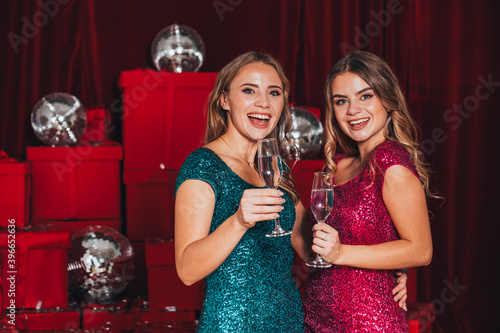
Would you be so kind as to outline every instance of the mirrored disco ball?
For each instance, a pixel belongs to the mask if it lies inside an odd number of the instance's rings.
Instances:
[[[163,28],[155,37],[152,43],[151,50],[151,56],[156,69],[160,71],[164,68],[169,72],[174,72],[178,73],[185,72],[196,72],[202,66],[205,54],[205,49],[204,44],[199,34],[193,29],[187,26],[174,24]]]
[[[45,96],[36,103],[31,114],[31,123],[36,136],[45,144],[53,146],[75,145],[83,133],[86,125],[86,115],[84,107],[76,97],[66,93],[56,92]]]
[[[293,106],[291,108],[292,124],[291,131],[289,135],[291,142],[282,141],[282,146],[281,148],[283,157],[288,160],[292,160],[298,157],[302,160],[315,159],[320,158],[320,152],[322,147],[323,133],[323,127],[319,119],[311,112],[299,107]]]
[[[130,243],[126,237],[117,231],[111,228],[100,226],[89,226],[72,235],[72,247],[70,251],[68,267],[70,291],[76,296],[81,298],[90,303],[99,303],[104,304],[111,303],[114,297],[124,291],[128,284],[134,277],[134,252]]]

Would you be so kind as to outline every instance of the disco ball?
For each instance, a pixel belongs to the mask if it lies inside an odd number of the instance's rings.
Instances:
[[[97,303],[104,304],[111,303],[114,297],[124,291],[128,284],[134,277],[134,252],[130,243],[127,238],[117,231],[111,228],[100,226],[89,226],[72,235],[72,247],[70,253],[68,266],[70,291],[76,296],[85,300],[89,303]]]
[[[66,93],[56,92],[45,96],[36,103],[31,114],[31,122],[35,135],[45,144],[53,146],[75,145],[83,133],[86,125],[86,115],[84,107],[76,97]]]
[[[151,56],[156,69],[160,71],[164,68],[169,72],[174,72],[178,73],[185,72],[196,72],[202,66],[205,54],[205,49],[204,44],[199,34],[193,29],[187,26],[174,24],[163,28],[155,37],[152,43],[151,50]]]
[[[292,160],[298,158],[302,160],[315,159],[320,158],[320,152],[322,147],[323,133],[323,127],[319,119],[311,112],[299,107],[291,106],[292,125],[289,137],[291,142],[282,141],[282,146],[281,148],[283,157],[288,160]]]

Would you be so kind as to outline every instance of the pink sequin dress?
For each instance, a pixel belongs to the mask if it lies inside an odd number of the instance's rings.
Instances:
[[[326,269],[312,269],[307,282],[305,305],[306,312],[305,317],[306,332],[329,333],[327,332],[408,332],[408,327],[404,312],[393,299],[392,290],[396,284],[393,270],[377,270],[335,265]],[[353,245],[371,245],[400,239],[382,198],[382,190],[385,172],[389,167],[397,164],[407,167],[417,176],[416,170],[406,149],[396,142],[386,141],[377,147],[372,158],[375,171],[375,178],[368,165],[363,169],[359,175],[346,183],[336,187],[334,191],[334,206],[326,222],[338,231],[341,243]],[[337,164],[346,154],[335,156],[334,160]],[[309,222],[315,223],[313,214],[309,211]]]

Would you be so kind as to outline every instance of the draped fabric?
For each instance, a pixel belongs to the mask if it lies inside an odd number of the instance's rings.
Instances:
[[[500,181],[495,171],[499,164],[500,84],[500,31],[496,17],[500,11],[500,4],[493,0],[468,1],[382,0],[355,1],[257,0],[170,1],[154,0],[134,1],[56,0],[22,1],[0,1],[0,33],[2,37],[0,57],[0,148],[15,158],[24,158],[26,145],[39,145],[30,126],[30,114],[36,101],[45,95],[57,91],[68,92],[78,97],[86,107],[102,106],[111,111],[115,130],[111,137],[120,142],[121,95],[116,83],[121,71],[152,65],[149,55],[150,44],[155,34],[165,26],[175,23],[188,25],[200,33],[206,45],[206,60],[200,71],[217,71],[236,55],[252,50],[272,53],[283,63],[292,84],[291,99],[299,104],[323,108],[323,87],[329,68],[346,53],[357,49],[368,50],[386,59],[400,79],[414,116],[422,130],[421,142],[427,159],[434,169],[433,182],[447,201],[441,209],[435,207],[432,228],[434,244],[434,259],[430,266],[418,270],[418,301],[436,303],[435,331],[440,332],[498,332],[499,294],[495,279],[500,267],[498,233],[499,218],[496,210]]]

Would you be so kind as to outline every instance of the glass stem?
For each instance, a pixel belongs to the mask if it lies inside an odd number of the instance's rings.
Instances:
[[[278,228],[279,223],[280,219],[279,217],[275,219],[275,224],[274,229],[277,230]]]
[[[319,254],[317,254],[316,260],[322,263],[324,262],[324,261],[321,255]],[[318,220],[318,222],[317,220],[318,224],[322,224],[324,221],[325,220],[321,221]]]

